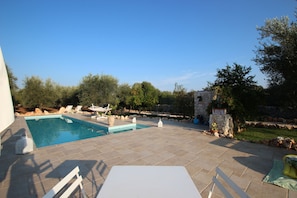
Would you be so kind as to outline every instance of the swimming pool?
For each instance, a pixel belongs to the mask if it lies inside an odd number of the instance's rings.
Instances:
[[[106,127],[84,121],[70,117],[66,116],[58,115],[52,115],[48,116],[35,116],[25,117],[28,126],[35,144],[37,148],[69,142],[95,137],[102,136],[106,135],[110,133],[116,133],[134,130],[149,127],[149,126],[137,124],[132,123],[127,125],[111,127]]]

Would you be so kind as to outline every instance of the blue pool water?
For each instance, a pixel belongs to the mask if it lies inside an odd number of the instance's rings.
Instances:
[[[107,135],[109,133],[115,133],[129,131],[137,129],[146,128],[150,126],[136,124],[138,125],[132,124],[122,126],[110,127],[110,128],[94,124],[80,120],[72,118],[65,116],[57,115],[55,116],[41,116],[27,117],[25,118],[33,139],[37,148],[69,142],[95,137]]]

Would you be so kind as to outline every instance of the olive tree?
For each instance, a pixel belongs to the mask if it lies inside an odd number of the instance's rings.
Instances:
[[[145,109],[150,110],[157,104],[158,104],[159,94],[159,90],[154,87],[151,83],[145,81],[141,83],[141,87],[143,91],[143,100],[142,105]]]
[[[47,79],[43,85],[43,92],[44,94],[42,99],[43,101],[42,106],[45,107],[55,107],[56,105],[56,101],[57,101],[59,97],[57,91],[56,92],[57,88],[58,85],[51,80],[52,79]]]
[[[59,85],[55,83],[50,79],[47,79],[44,83],[40,78],[36,76],[31,76],[33,77],[27,77],[24,81],[24,88],[19,91],[20,99],[21,104],[26,107],[30,108],[34,108],[39,107],[37,108],[52,107],[57,107],[58,101],[62,101],[62,97],[59,93]]]
[[[142,88],[141,83],[134,83],[131,89],[131,95],[129,103],[133,110],[134,109],[139,109],[137,110],[141,111],[142,104],[144,96]]]
[[[117,99],[116,97],[118,85],[118,80],[115,78],[109,75],[95,75],[89,74],[88,76],[84,77],[82,81],[79,86],[79,92],[78,96],[80,103],[80,104],[89,106],[89,105],[93,104],[98,105],[102,105],[108,103],[112,104],[113,105],[117,105]]]
[[[159,91],[150,83],[145,81],[141,83],[135,83],[132,87],[131,91],[130,104],[133,107],[131,108],[137,109],[140,111],[144,109],[145,110],[150,110],[157,104],[158,104],[158,96]]]
[[[217,96],[216,100],[212,101],[210,108],[215,107],[223,107],[227,108],[228,112],[232,115],[235,126],[239,130],[244,123],[247,118],[249,118],[257,113],[257,107],[262,93],[261,90],[254,80],[254,76],[250,75],[251,67],[246,67],[235,63],[232,67],[228,65],[224,68],[218,70],[216,76],[217,78],[214,83],[209,84],[211,90],[215,91]]]
[[[79,100],[78,97],[79,91],[78,86],[62,86],[58,85],[55,87],[56,95],[57,93],[57,98],[55,104],[56,107],[66,106],[70,104],[74,105],[75,106],[79,104]]]
[[[31,108],[42,107],[45,101],[44,97],[45,93],[44,92],[44,87],[43,82],[40,78],[36,76],[31,76],[33,77],[26,77],[24,81],[24,87],[21,91],[20,89],[21,100],[21,104],[26,107]]]
[[[296,109],[297,107],[297,46],[297,22],[290,22],[289,17],[281,17],[280,19],[276,18],[266,20],[265,25],[257,28],[260,34],[260,40],[258,48],[255,52],[257,56],[253,59],[259,66],[262,72],[267,75],[271,97],[278,98],[279,103],[277,104],[284,106]]]
[[[129,107],[129,103],[131,96],[131,89],[130,85],[126,84],[121,84],[123,85],[119,85],[117,95],[117,97],[119,101],[119,108],[127,108]]]

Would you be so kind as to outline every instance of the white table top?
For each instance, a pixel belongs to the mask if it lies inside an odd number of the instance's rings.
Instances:
[[[108,175],[100,191],[97,196],[97,198],[145,198],[149,197],[158,198],[158,197],[163,198],[201,198],[200,194],[187,171],[185,167],[181,166],[113,166]]]

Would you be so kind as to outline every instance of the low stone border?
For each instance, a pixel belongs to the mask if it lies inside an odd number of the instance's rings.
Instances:
[[[258,142],[254,142],[250,141],[248,142],[263,144],[274,147],[284,148],[289,150],[293,150],[297,151],[297,145],[296,141],[292,138],[276,137],[278,138],[276,138],[269,140],[263,140]],[[224,134],[216,132],[214,133],[210,131],[202,130],[204,131],[200,131],[205,135],[209,135],[214,136],[220,138],[218,137],[233,139],[233,136],[225,136]],[[238,140],[241,141],[246,141],[244,140]]]
[[[297,129],[297,125],[293,124],[280,123],[270,122],[265,122],[251,121],[247,121],[246,124],[248,126],[262,128],[274,128],[285,129],[292,130]]]

